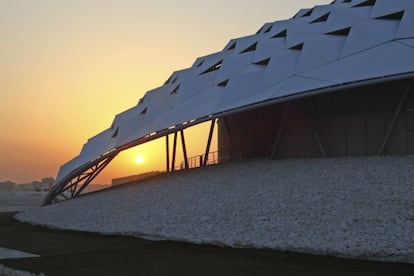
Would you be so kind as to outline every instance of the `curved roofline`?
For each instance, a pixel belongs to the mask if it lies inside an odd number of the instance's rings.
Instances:
[[[95,159],[84,164],[71,172],[55,184],[45,198],[43,205],[47,205],[51,203],[55,197],[59,194],[59,190],[63,188],[74,178],[80,175],[92,167],[108,159],[112,160],[114,158],[121,152],[145,143],[150,142],[165,136],[205,122],[231,115],[272,105],[279,103],[295,100],[338,91],[352,89],[375,84],[379,84],[392,81],[403,80],[407,80],[414,77],[414,72],[402,74],[392,76],[377,78],[329,87],[321,89],[317,89],[309,91],[257,103],[216,114],[213,114],[176,127],[172,129],[165,129],[160,131],[153,135],[147,135],[117,148],[115,148],[103,155]]]
[[[100,160],[108,160],[124,150],[206,121],[280,102],[381,82],[412,77],[414,72],[414,30],[411,23],[414,19],[414,3],[410,0],[391,1],[387,0],[353,0],[351,1],[334,1],[327,5],[320,5],[301,13],[291,19],[265,24],[257,34],[231,40],[223,50],[197,59],[192,67],[174,72],[165,85],[148,91],[135,107],[116,116],[110,128],[87,141],[79,155],[61,167],[57,176],[58,186],[74,176],[92,168],[91,178],[101,165]]]

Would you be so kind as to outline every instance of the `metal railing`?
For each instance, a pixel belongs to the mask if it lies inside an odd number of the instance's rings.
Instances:
[[[204,164],[204,160],[205,156],[203,155],[198,155],[187,158],[188,164],[188,169],[192,169],[202,167]],[[218,151],[214,151],[216,152],[211,152],[208,154],[206,166],[215,165],[219,163],[219,156]],[[175,170],[181,170],[185,169],[185,163],[186,162],[182,161],[179,166],[175,166]]]

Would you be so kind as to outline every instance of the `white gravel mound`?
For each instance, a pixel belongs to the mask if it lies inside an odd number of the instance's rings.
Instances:
[[[39,255],[37,255],[21,251],[7,248],[0,247],[0,259],[15,259],[24,258],[39,257]]]
[[[150,180],[143,184],[120,187],[45,207],[28,210],[15,216],[20,221],[56,228],[136,236],[150,238],[165,239],[241,247],[270,248],[278,250],[376,260],[414,263],[414,157],[369,157],[365,158],[312,159],[275,161],[257,160],[176,173]]]
[[[15,270],[7,267],[1,264],[0,265],[0,275],[5,276],[46,276],[42,273],[38,274],[25,271],[19,270]]]

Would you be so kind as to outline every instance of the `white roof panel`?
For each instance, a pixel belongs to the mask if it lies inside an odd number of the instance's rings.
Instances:
[[[263,76],[263,67],[255,65],[251,65],[236,76],[231,79],[228,84],[223,91],[222,96],[214,113],[217,113],[232,109],[237,108],[237,102],[251,95],[253,97],[259,89],[258,84],[262,80]]]
[[[409,39],[399,40],[398,42],[408,46],[414,48],[414,39],[413,38]]]
[[[240,54],[236,53],[224,59],[223,63],[220,69],[217,74],[216,79],[217,83],[223,81],[224,81],[237,74],[244,69],[250,65],[253,61],[253,55],[248,53],[244,54]]]
[[[335,85],[335,83],[308,78],[296,76],[294,76],[284,81],[282,85],[270,95],[269,99],[277,98],[300,93],[304,91],[310,91],[331,86]]]
[[[371,17],[374,18],[385,16],[394,13],[398,12],[405,9],[406,8],[413,5],[412,1],[402,0],[392,0],[394,4],[390,5],[387,3],[391,0],[376,0],[376,2],[372,12]]]
[[[297,70],[299,72],[305,71],[320,65],[337,60],[338,59],[344,45],[346,37],[335,35],[326,35],[306,42],[302,51],[301,56]]]
[[[214,113],[216,109],[217,104],[223,96],[223,90],[226,88],[216,87],[218,86],[213,86],[199,93],[190,99],[178,104],[172,112],[176,113],[179,115],[170,116],[170,114],[166,114],[159,119],[166,123],[169,127],[179,125],[185,122],[204,117]]]
[[[116,130],[114,129],[108,129],[93,137],[89,139],[82,149],[82,150],[79,156],[79,160],[81,160],[85,163],[100,156],[105,153],[114,148],[116,143],[116,137],[114,137]]]
[[[76,157],[64,164],[60,167],[56,178],[56,182],[58,182],[60,181],[74,170],[80,166],[82,165],[79,161],[79,156],[76,156]]]
[[[287,29],[289,35],[287,37],[287,48],[289,48],[301,43],[322,33],[322,26],[315,24],[309,24],[309,26],[305,24],[305,28],[302,26],[292,26]],[[311,28],[310,29],[310,25],[316,26],[317,27]]]
[[[399,22],[395,20],[368,20],[352,25],[350,33],[342,51],[341,56],[342,57],[348,56],[356,53],[361,51],[368,50],[373,47],[393,40],[397,31],[399,26]]]
[[[322,66],[316,68],[307,72],[297,74],[305,77],[328,81],[340,84],[390,76],[414,71],[414,48],[409,47],[397,42],[390,42],[376,47],[368,51],[364,51],[359,53]]]
[[[142,106],[138,106],[134,108],[129,112],[119,117],[116,124],[114,124],[113,129],[118,129],[118,134],[116,138],[116,147],[119,147],[136,139],[136,130],[144,131],[142,127],[144,123],[141,112],[143,112],[145,108]],[[140,133],[142,134],[139,137],[145,134],[144,133]]]
[[[261,38],[261,34],[256,34],[258,35],[253,35],[239,38],[234,40],[235,44],[235,49],[229,52],[233,53],[234,52],[239,53],[243,51],[250,46],[255,43],[256,43],[259,38],[260,36]]]
[[[278,37],[280,38],[263,39],[259,41],[257,47],[257,51],[255,51],[253,58],[253,63],[255,62],[259,62],[270,57],[278,52],[285,50],[286,50],[287,46],[287,42],[285,37]],[[282,29],[281,32],[283,31]]]
[[[291,50],[289,49],[271,56],[269,63],[264,72],[262,81],[260,85],[262,87],[266,87],[286,79],[296,73],[296,71],[301,53],[301,51],[297,50]]]
[[[204,74],[196,76],[192,78],[175,84],[175,85],[171,91],[173,91],[178,87],[175,97],[174,101],[174,105],[178,104],[189,99],[193,97],[202,91],[214,84],[216,80],[217,74],[211,73],[207,73],[209,74]]]
[[[410,38],[414,36],[414,27],[413,29],[414,23],[414,5],[411,5],[404,10],[404,15],[400,23],[398,32],[397,33],[395,37],[395,39],[399,39]]]

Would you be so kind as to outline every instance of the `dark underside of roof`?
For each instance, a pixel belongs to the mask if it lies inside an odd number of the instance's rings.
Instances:
[[[342,90],[338,92],[316,95],[263,107],[223,117],[219,122],[219,153],[221,161],[237,160],[262,157],[285,158],[303,158],[390,155],[409,155],[414,154],[414,88],[408,79]]]

